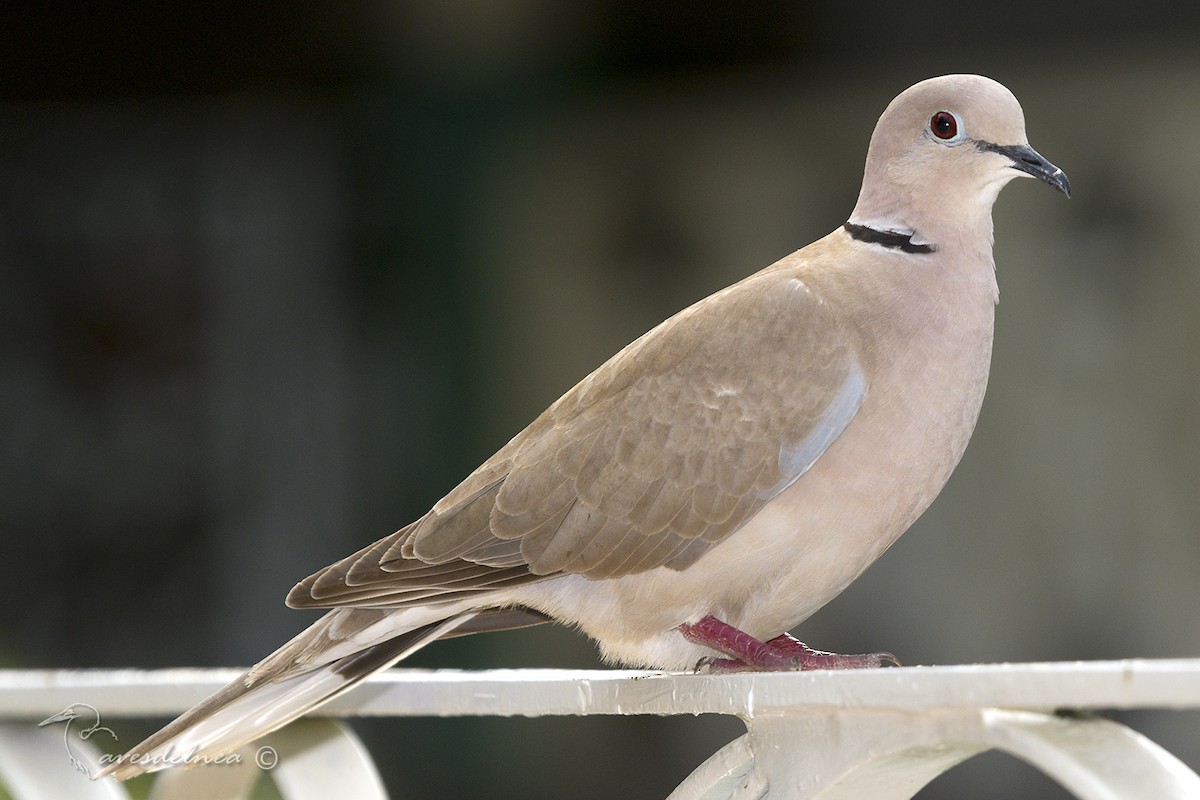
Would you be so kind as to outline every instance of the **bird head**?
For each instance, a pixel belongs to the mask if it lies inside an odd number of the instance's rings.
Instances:
[[[1069,196],[1071,187],[1064,173],[1028,145],[1023,110],[1011,91],[995,81],[978,75],[950,75],[922,81],[898,95],[883,112],[871,138],[861,192],[851,220],[878,229],[914,231],[935,237],[941,228],[986,221],[990,233],[990,210],[1001,188],[1014,177],[1035,177]]]
[[[74,704],[38,723],[38,727],[74,720],[80,716],[80,711],[78,704]]]

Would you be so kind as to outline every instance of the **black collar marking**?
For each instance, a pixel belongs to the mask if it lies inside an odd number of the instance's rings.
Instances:
[[[929,244],[913,244],[912,239],[912,233],[907,235],[896,232],[879,230],[865,226],[846,222],[843,227],[852,238],[868,243],[880,245],[887,248],[898,249],[905,253],[916,254],[927,254],[934,251],[934,246]]]

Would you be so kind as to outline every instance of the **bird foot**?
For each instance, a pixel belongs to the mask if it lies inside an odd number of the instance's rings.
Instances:
[[[889,652],[847,655],[815,650],[786,633],[765,642],[758,640],[710,615],[695,623],[680,625],[678,629],[687,640],[712,648],[725,656],[711,659],[708,663],[710,673],[724,673],[748,671],[795,671],[821,669],[850,669],[877,668],[886,663],[900,666],[898,659]]]

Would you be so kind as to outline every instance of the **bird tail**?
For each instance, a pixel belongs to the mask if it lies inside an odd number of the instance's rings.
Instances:
[[[376,609],[336,609],[325,616],[241,676],[99,771],[94,777],[112,776],[122,780],[178,764],[197,764],[229,752],[280,727],[355,686],[372,673],[385,668],[441,636],[450,635],[476,615],[472,610],[441,618],[430,608],[416,608],[403,611]]]

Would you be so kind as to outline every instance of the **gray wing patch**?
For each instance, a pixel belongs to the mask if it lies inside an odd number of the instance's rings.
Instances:
[[[759,494],[765,498],[773,497],[806,473],[835,440],[839,437],[856,414],[866,395],[868,386],[865,375],[856,359],[852,359],[849,371],[843,383],[823,414],[804,438],[796,443],[782,445],[779,454],[779,468],[782,475],[780,482]]]

